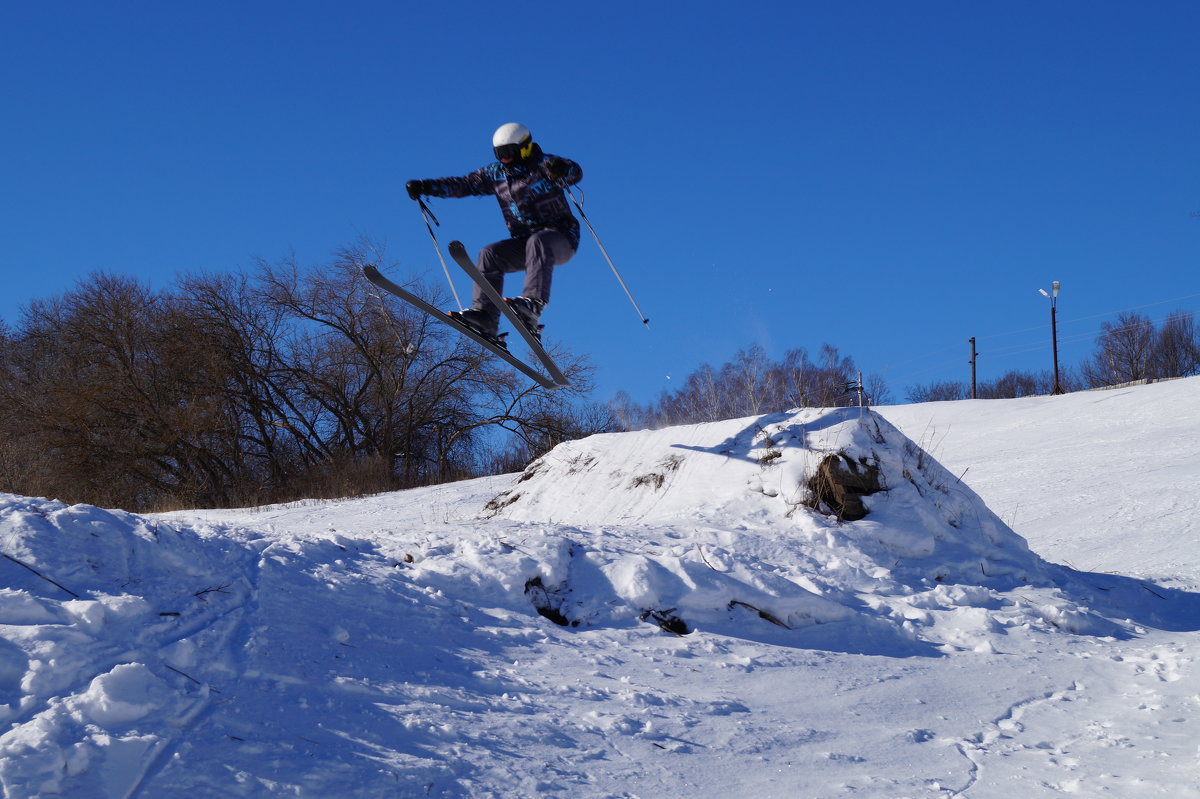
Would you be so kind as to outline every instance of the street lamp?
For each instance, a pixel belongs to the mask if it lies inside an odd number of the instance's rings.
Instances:
[[[1052,394],[1057,395],[1065,393],[1061,386],[1058,359],[1057,331],[1056,320],[1056,304],[1061,285],[1060,281],[1053,281],[1051,285],[1051,292],[1049,293],[1044,289],[1037,289],[1040,293],[1051,300],[1051,316],[1054,374],[1054,385]]]

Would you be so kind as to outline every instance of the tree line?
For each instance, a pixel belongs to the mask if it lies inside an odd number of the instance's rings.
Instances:
[[[1114,320],[1101,323],[1094,351],[1076,368],[1068,366],[1060,370],[1059,385],[1066,392],[1116,385],[1143,380],[1182,377],[1200,374],[1200,332],[1192,312],[1181,310],[1172,313],[1158,326],[1147,316],[1134,312],[1121,312]],[[983,399],[1010,398],[1050,394],[1054,388],[1054,374],[1049,370],[1034,372],[1012,370],[998,378],[977,383],[976,397]],[[967,399],[971,397],[971,387],[966,381],[937,381],[908,388],[905,398],[910,402],[920,402]]]
[[[611,428],[612,418],[604,409],[578,401],[588,390],[591,369],[583,360],[557,353],[576,389],[550,391],[520,379],[463,337],[364,281],[360,267],[376,255],[365,245],[343,250],[332,263],[306,269],[291,259],[272,264],[260,262],[251,274],[187,275],[169,290],[155,291],[133,279],[97,272],[58,298],[30,303],[15,326],[0,328],[0,400],[7,411],[0,420],[0,490],[141,511],[181,507],[238,506],[404,488],[514,469],[563,440]]]
[[[858,371],[852,358],[841,355],[836,347],[825,343],[814,361],[805,348],[789,349],[780,360],[772,360],[761,346],[757,344],[738,352],[732,360],[718,368],[705,364],[686,377],[678,389],[663,393],[657,400],[643,405],[633,402],[627,394],[618,394],[609,405],[622,429],[654,428],[682,424],[693,424],[787,410],[798,407],[841,407],[858,404]],[[865,379],[863,389],[866,402],[885,403],[890,397],[882,380],[873,376]]]
[[[858,371],[852,357],[841,355],[836,347],[825,343],[814,360],[804,348],[789,350],[780,360],[773,360],[757,345],[739,351],[732,360],[716,368],[706,363],[685,378],[679,387],[646,404],[634,403],[626,393],[618,394],[609,405],[618,425],[625,430],[707,422],[786,410],[798,407],[837,407],[857,404]],[[1159,326],[1144,315],[1127,312],[1101,324],[1095,351],[1077,368],[1060,369],[1059,387],[1068,392],[1138,381],[1200,374],[1200,332],[1190,311],[1176,311]],[[984,399],[1050,395],[1056,386],[1052,370],[1036,372],[1014,370],[977,384],[976,397]],[[966,381],[937,381],[908,388],[906,398],[910,402],[968,399],[972,389]],[[870,404],[888,404],[892,397],[884,379],[870,374],[863,379],[864,400]]]
[[[703,365],[655,400],[641,405],[622,392],[603,406],[589,401],[592,368],[582,358],[555,352],[574,388],[554,391],[531,385],[462,336],[371,285],[360,275],[363,264],[379,260],[369,243],[342,250],[331,263],[305,268],[291,259],[259,264],[249,273],[189,275],[160,292],[128,277],[98,272],[57,298],[30,303],[15,326],[0,325],[0,490],[140,511],[185,507],[226,507],[375,492],[519,470],[561,441],[599,432],[700,423],[807,407],[845,406],[891,402],[888,385],[878,376],[861,377],[853,359],[827,343],[812,357],[805,348],[791,349],[776,361],[758,344],[742,350],[722,366]],[[1062,370],[1059,384],[1068,391],[1145,379],[1200,374],[1200,335],[1191,312],[1179,311],[1157,326],[1149,317],[1127,312],[1102,325],[1094,353],[1078,367]],[[1011,372],[977,386],[981,399],[1050,394],[1055,382],[1050,372]],[[971,395],[966,381],[944,381],[908,388],[908,402],[963,399]],[[438,305],[446,299],[418,285],[414,288]]]

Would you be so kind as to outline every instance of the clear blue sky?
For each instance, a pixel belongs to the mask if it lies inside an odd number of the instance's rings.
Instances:
[[[981,380],[1012,370],[1050,368],[1049,304],[1036,290],[1060,279],[1061,356],[1069,364],[1091,351],[1098,325],[1118,310],[1137,308],[1157,319],[1178,307],[1200,312],[1200,4],[1192,2],[770,2],[602,3],[390,2],[6,2],[0,6],[0,57],[4,99],[0,317],[14,323],[26,302],[62,293],[94,269],[126,273],[165,288],[178,273],[248,269],[257,256],[319,263],[363,235],[385,242],[397,276],[421,275],[445,284],[426,231],[403,187],[405,179],[463,174],[490,161],[490,134],[503,121],[524,121],[546,149],[582,163],[587,212],[652,324],[644,330],[589,235],[573,262],[558,269],[547,334],[594,361],[600,401],[622,389],[648,401],[706,362],[718,365],[756,341],[778,358],[788,348],[831,345],[887,380],[897,400],[912,384],[969,377],[967,338],[979,338]],[[498,209],[490,198],[435,201],[443,242],[459,237],[473,250],[504,235]]]

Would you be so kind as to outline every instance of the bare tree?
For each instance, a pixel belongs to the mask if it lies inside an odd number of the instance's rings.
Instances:
[[[1054,375],[1051,371],[1034,372],[1011,370],[997,378],[978,382],[976,396],[981,399],[998,399],[1048,395],[1054,391]],[[969,386],[963,381],[936,381],[928,384],[909,388],[906,397],[909,402],[929,402],[967,399],[970,395]],[[1081,382],[1072,369],[1065,368],[1060,371],[1060,384],[1067,392],[1082,389]]]
[[[705,422],[782,411],[797,407],[833,407],[850,405],[857,400],[849,391],[849,385],[857,381],[857,371],[851,358],[841,356],[833,346],[822,346],[820,363],[813,363],[804,349],[789,350],[780,361],[772,362],[760,346],[754,345],[737,353],[733,359],[717,370],[706,364],[688,376],[680,389],[663,394],[656,402],[644,407],[632,403],[626,395],[620,395],[609,405],[615,419],[628,429],[634,426],[659,426]],[[886,395],[886,386],[881,379],[873,378],[873,391]]]
[[[28,450],[40,449],[46,470],[37,478],[42,493],[66,496],[87,495],[93,501],[141,508],[153,497],[166,493],[187,495],[227,481],[228,467],[207,443],[222,437],[226,420],[212,382],[213,363],[190,347],[197,335],[172,298],[125,278],[98,272],[58,300],[33,303],[26,311],[22,330],[11,343],[4,393],[14,417],[19,419]]]
[[[910,387],[906,393],[907,402],[918,403],[945,401],[955,401],[969,398],[970,392],[966,383],[959,381],[935,381],[928,384]]]
[[[344,250],[333,264],[304,269],[292,260],[261,265],[256,275],[191,276],[174,293],[154,292],[128,278],[98,273],[59,299],[31,304],[17,330],[0,329],[0,399],[9,411],[0,422],[0,488],[141,510],[170,506],[227,505],[382,490],[474,476],[491,469],[497,437],[514,436],[531,453],[609,422],[577,413],[573,404],[590,388],[590,369],[583,360],[556,352],[575,388],[555,392],[527,383],[468,340],[389,295],[382,295],[361,275],[361,264],[377,255],[363,246]]]
[[[1153,323],[1148,317],[1134,312],[1121,312],[1115,322],[1102,322],[1100,335],[1097,339],[1097,350],[1090,359],[1083,364],[1082,371],[1088,385],[1096,387],[1140,380],[1153,376],[1151,372],[1155,337]]]
[[[1155,333],[1153,343],[1152,370],[1155,377],[1162,378],[1190,376],[1200,374],[1200,330],[1196,326],[1194,314],[1189,311],[1176,311],[1169,316]]]
[[[1015,370],[1011,370],[1000,377],[990,381],[981,381],[977,388],[977,397],[989,399],[1014,398],[1033,396],[1053,393],[1053,375],[1039,375],[1035,373]]]

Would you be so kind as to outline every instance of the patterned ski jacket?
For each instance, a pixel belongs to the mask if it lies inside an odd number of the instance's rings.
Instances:
[[[513,237],[524,236],[543,229],[557,230],[568,236],[574,249],[578,247],[580,234],[579,223],[571,212],[563,188],[550,179],[545,168],[545,161],[556,156],[545,155],[535,143],[531,157],[521,162],[506,164],[495,162],[462,177],[450,177],[425,181],[426,195],[450,198],[494,195],[498,200],[507,228]],[[561,185],[574,185],[582,179],[582,169],[576,162],[562,158],[569,170]]]

